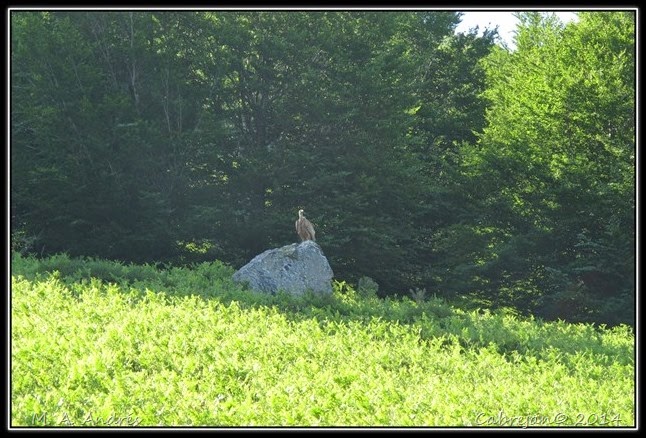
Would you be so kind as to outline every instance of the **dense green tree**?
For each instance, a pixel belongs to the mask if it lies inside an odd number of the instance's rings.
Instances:
[[[491,300],[533,310],[544,316],[603,321],[611,323],[631,321],[634,295],[634,160],[635,156],[634,117],[634,14],[623,12],[581,13],[579,22],[565,26],[552,15],[521,13],[515,52],[497,49],[487,60],[488,84],[486,95],[493,102],[487,113],[487,125],[476,149],[466,152],[470,160],[467,172],[472,172],[479,196],[477,225],[472,225],[471,232],[479,237],[472,241],[470,261],[461,264],[479,290]]]

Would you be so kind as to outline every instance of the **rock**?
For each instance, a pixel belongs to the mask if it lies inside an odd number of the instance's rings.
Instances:
[[[274,294],[281,289],[293,295],[301,295],[309,290],[316,293],[327,294],[332,294],[332,284],[333,272],[319,245],[315,241],[308,240],[297,244],[297,243],[266,251],[253,258],[250,262],[234,273],[233,280],[237,282],[248,282],[250,287],[257,291]]]

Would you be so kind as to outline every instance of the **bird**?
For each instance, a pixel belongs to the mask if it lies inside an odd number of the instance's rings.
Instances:
[[[304,215],[304,210],[300,209],[298,213],[299,218],[295,223],[296,232],[302,241],[309,240],[315,241],[315,232],[314,228],[312,224]]]

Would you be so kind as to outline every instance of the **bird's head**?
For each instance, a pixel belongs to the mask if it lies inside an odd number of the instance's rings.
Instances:
[[[302,217],[304,215],[304,211],[303,209],[299,209],[298,213],[299,217]]]

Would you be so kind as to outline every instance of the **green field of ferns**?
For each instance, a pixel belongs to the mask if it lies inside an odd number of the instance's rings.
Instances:
[[[233,269],[219,262],[205,263],[186,268],[122,264],[103,260],[70,258],[62,254],[41,260],[13,254],[11,262],[11,391],[10,422],[12,426],[85,427],[205,426],[218,427],[280,426],[507,427],[633,427],[635,423],[635,337],[632,327],[620,326],[610,328],[524,318],[510,312],[464,311],[436,298],[415,301],[407,297],[382,299],[356,291],[344,282],[336,282],[333,295],[326,297],[258,294],[232,282]]]

